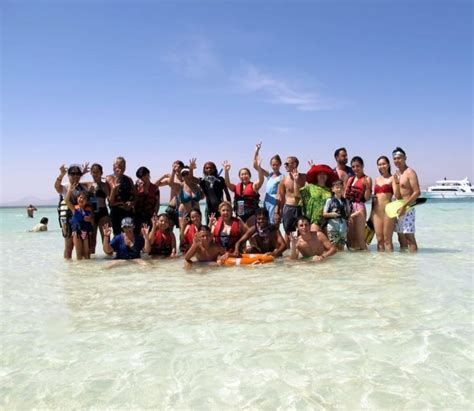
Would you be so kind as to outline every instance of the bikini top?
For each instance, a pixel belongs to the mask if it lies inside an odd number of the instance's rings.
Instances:
[[[179,193],[179,198],[180,202],[184,204],[190,202],[199,202],[199,201],[201,198],[201,196],[199,192],[192,192],[192,195],[190,195],[182,188]]]
[[[382,185],[375,185],[374,188],[374,194],[384,193],[388,193],[393,194],[393,188],[392,184],[384,184]]]

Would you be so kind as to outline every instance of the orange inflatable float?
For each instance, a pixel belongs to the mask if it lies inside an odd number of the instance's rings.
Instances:
[[[274,257],[272,255],[260,254],[241,254],[243,255],[239,258],[230,257],[225,260],[224,265],[229,266],[249,265],[270,263],[274,261]]]

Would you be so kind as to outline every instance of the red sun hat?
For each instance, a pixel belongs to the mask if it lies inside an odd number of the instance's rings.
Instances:
[[[317,184],[317,174],[323,173],[327,175],[326,185],[329,189],[333,182],[337,180],[338,178],[337,174],[334,172],[330,166],[323,164],[319,164],[317,165],[313,165],[310,170],[306,174],[306,179],[307,183],[313,184]]]

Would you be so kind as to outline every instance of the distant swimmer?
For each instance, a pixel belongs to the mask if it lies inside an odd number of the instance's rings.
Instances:
[[[297,220],[298,237],[292,237],[291,242],[291,252],[290,259],[298,260],[300,253],[303,258],[312,257],[312,260],[316,262],[320,262],[333,255],[337,252],[336,246],[332,244],[322,231],[314,232],[310,230],[310,221],[307,217],[303,216]]]
[[[398,170],[397,175],[398,173],[400,188],[400,194],[405,203],[398,211],[398,220],[395,229],[399,236],[401,249],[407,248],[412,252],[416,252],[418,248],[415,237],[415,207],[407,211],[406,209],[410,203],[414,202],[420,196],[420,188],[417,175],[414,169],[413,169],[406,164],[406,154],[404,150],[398,147],[392,152],[394,163]]]
[[[30,218],[34,218],[34,212],[38,209],[31,204],[26,208],[27,214],[27,216]]]
[[[40,221],[41,222],[33,227],[34,228],[28,231],[30,232],[40,232],[47,231],[48,227],[48,221],[49,221],[47,217],[43,217]]]

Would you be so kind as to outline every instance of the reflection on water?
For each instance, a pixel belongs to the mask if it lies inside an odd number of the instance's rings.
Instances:
[[[108,268],[110,261],[102,257],[86,262],[64,262],[61,258],[61,240],[59,232],[32,234],[24,232],[32,222],[7,210],[1,210],[2,222],[2,366],[1,406],[6,409],[107,407],[112,408],[229,409],[384,408],[410,409],[431,408],[472,408],[472,270],[473,254],[472,207],[468,203],[458,217],[466,224],[453,227],[439,218],[444,212],[431,205],[420,207],[418,239],[422,250],[417,254],[342,253],[319,265],[304,261],[293,262],[285,260],[258,267],[211,268],[203,266],[184,272],[181,261],[148,261],[145,265],[129,264]],[[48,217],[54,222],[54,213],[50,209]]]

